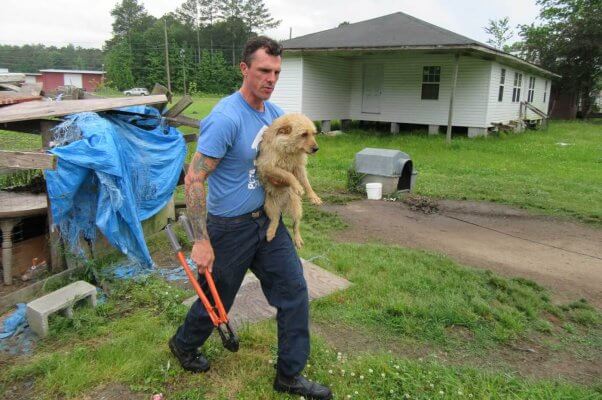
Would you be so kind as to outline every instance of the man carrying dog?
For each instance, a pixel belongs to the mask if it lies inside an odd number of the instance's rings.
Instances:
[[[269,222],[262,209],[265,195],[258,179],[254,163],[262,130],[283,113],[281,109],[268,101],[273,91],[281,70],[281,46],[275,41],[266,37],[257,37],[246,42],[240,67],[244,80],[239,91],[221,100],[202,122],[198,147],[186,176],[186,200],[188,217],[192,224],[195,238],[191,258],[198,265],[200,285],[206,287],[203,274],[207,268],[212,273],[219,293],[226,309],[230,309],[247,270],[251,269],[258,279],[269,304],[277,309],[278,343],[278,357],[274,387],[276,391],[296,394],[309,399],[332,399],[331,391],[326,387],[306,379],[301,374],[309,357],[308,294],[300,260],[286,228],[280,220],[275,239],[266,242],[266,232]],[[192,305],[184,322],[169,342],[169,347],[184,369],[194,372],[203,372],[209,369],[209,362],[198,350],[213,332],[213,324],[198,298]],[[205,181],[208,181],[209,191],[206,195]]]

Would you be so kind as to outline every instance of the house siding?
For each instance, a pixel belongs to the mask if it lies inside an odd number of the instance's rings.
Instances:
[[[520,101],[526,101],[528,97],[529,77],[535,77],[535,82],[534,97],[532,103],[533,105],[548,114],[551,86],[552,82],[548,78],[518,69],[509,67],[493,61],[491,69],[491,78],[488,102],[488,112],[487,119],[491,124],[496,123],[502,123],[506,124],[511,121],[519,119],[520,106],[520,102],[512,102],[514,75],[517,72],[523,75],[521,88]],[[506,69],[506,77],[502,102],[498,102],[498,94],[502,69]],[[540,117],[528,109],[527,114],[527,119],[540,119]],[[543,100],[546,80],[547,82],[547,91],[545,103]]]
[[[351,84],[350,119],[420,124],[447,125],[454,66],[454,54],[434,55],[408,52],[394,54],[353,58],[351,70]],[[487,103],[491,67],[489,61],[463,56],[460,59],[454,103],[454,108],[452,124],[456,126],[486,127]],[[367,114],[362,112],[362,72],[364,63],[381,63],[385,66],[381,101],[380,114]],[[422,71],[424,66],[441,66],[439,100],[421,100],[422,80]]]
[[[272,94],[270,101],[282,108],[286,113],[297,112],[302,112],[302,101],[303,95],[302,91],[303,79],[303,59],[300,57],[289,58],[285,57],[282,62],[280,77]]]
[[[302,110],[310,119],[314,120],[349,119],[351,85],[349,84],[351,76],[351,65],[349,60],[341,57],[320,55],[305,56],[303,60],[303,89]]]

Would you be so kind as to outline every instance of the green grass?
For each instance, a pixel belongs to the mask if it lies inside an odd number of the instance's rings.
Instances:
[[[465,268],[440,255],[373,244],[359,245],[333,242],[332,238],[345,226],[337,217],[306,205],[303,256],[352,280],[353,287],[312,304],[312,321],[336,327],[356,326],[375,340],[405,341],[414,345],[487,357],[490,352],[514,340],[537,334],[542,342],[556,338],[568,345],[582,342],[588,357],[597,357],[602,350],[600,313],[584,301],[558,306],[551,304],[547,290],[528,280],[503,278],[491,273]],[[166,342],[184,317],[186,310],[179,302],[189,294],[155,278],[141,280],[115,283],[109,302],[99,308],[78,310],[73,321],[57,316],[51,321],[51,336],[43,341],[32,359],[22,359],[0,372],[0,389],[16,382],[35,381],[36,399],[80,398],[94,387],[112,382],[120,382],[135,391],[168,393],[170,399],[293,399],[272,393],[273,362],[276,352],[275,322],[250,325],[241,330],[242,350],[235,354],[224,351],[216,339],[211,341],[204,348],[214,366],[208,375],[191,375],[181,370],[167,350]],[[486,372],[470,367],[401,357],[379,352],[337,356],[337,349],[328,346],[322,337],[314,335],[308,377],[332,385],[339,398],[349,395],[358,399],[401,399],[405,393],[416,399],[444,398],[507,399],[596,399],[602,396],[601,390],[559,381],[536,381],[505,372]],[[154,252],[165,251],[165,238],[157,235],[149,242]],[[473,339],[455,335],[449,327],[463,327]],[[545,315],[553,315],[560,321],[552,326]]]
[[[354,286],[312,304],[312,321],[337,328],[354,327],[374,341],[389,340],[485,358],[517,340],[533,338],[550,351],[571,350],[577,357],[598,358],[602,351],[602,318],[599,311],[583,300],[560,306],[550,302],[551,293],[529,280],[508,278],[458,265],[442,255],[377,244],[338,243],[334,239],[344,224],[337,217],[306,205],[303,230],[306,246],[300,255],[351,280]],[[187,312],[180,303],[189,293],[168,286],[165,282],[151,278],[137,282],[115,283],[108,303],[95,309],[78,309],[73,320],[53,317],[50,337],[42,341],[31,358],[14,359],[0,370],[0,393],[17,382],[35,381],[35,399],[79,398],[100,385],[118,381],[135,391],[148,393],[165,392],[170,399],[295,399],[299,397],[277,395],[270,390],[276,349],[275,322],[250,325],[240,332],[243,345],[239,354],[226,353],[216,341],[210,341],[204,348],[214,366],[208,375],[193,375],[183,372],[167,349],[166,342]],[[311,178],[319,193],[344,202],[347,170],[355,153],[365,147],[398,148],[412,155],[419,173],[417,192],[436,197],[492,200],[599,223],[601,218],[602,182],[600,167],[601,134],[599,124],[553,122],[548,131],[471,140],[458,138],[449,149],[441,138],[412,135],[391,136],[359,131],[339,137],[319,137],[321,151],[309,163]],[[602,399],[601,386],[587,387],[565,382],[527,379],[510,372],[476,370],[474,365],[457,366],[374,352],[337,356],[337,350],[327,345],[325,339],[314,334],[308,376],[332,386],[338,398],[375,399],[401,399],[406,393],[415,399],[445,398],[504,399]],[[208,113],[218,98],[201,99],[185,113],[198,118]],[[28,146],[34,136],[19,135],[8,141],[2,132],[0,146]],[[148,240],[153,252],[166,252],[169,248],[163,236],[154,236]],[[572,146],[559,147],[556,142],[568,142]]]
[[[366,147],[399,149],[410,154],[419,173],[415,190],[418,194],[445,199],[485,200],[513,205],[552,215],[571,217],[598,225],[602,224],[602,125],[596,121],[588,122],[573,121],[569,122],[552,121],[546,131],[528,131],[522,134],[503,134],[485,138],[470,139],[461,137],[454,138],[452,145],[447,147],[443,136],[430,137],[425,134],[403,134],[395,136],[363,131],[353,131],[346,135],[335,137],[320,136],[319,141],[321,150],[309,162],[310,175],[316,190],[325,194],[345,192],[347,171],[352,164],[355,153]],[[39,148],[41,144],[39,136],[4,131],[0,131],[0,149],[29,150]],[[200,119],[207,115],[220,98],[216,97],[197,97],[184,114]],[[184,133],[196,133],[193,128],[182,127]],[[194,150],[194,144],[189,144],[189,156]],[[568,143],[564,147],[557,143]]]
[[[432,345],[448,349],[464,348],[476,353],[536,334],[548,335],[574,344],[584,339],[599,353],[602,349],[602,317],[599,311],[584,301],[561,306],[551,303],[551,293],[534,282],[520,278],[504,278],[491,272],[464,267],[440,254],[407,249],[392,245],[336,243],[331,240],[344,225],[336,216],[305,205],[304,238],[306,245],[301,252],[302,256],[350,280],[354,285],[348,289],[316,302],[313,309],[313,320],[327,324],[338,323],[347,326],[366,327],[387,336],[408,339],[412,342]],[[578,330],[570,330],[575,324],[580,326]],[[560,328],[564,323],[569,329]],[[467,332],[470,340],[466,340]]]
[[[454,139],[451,147],[446,146],[443,136],[429,137],[425,134],[382,135],[356,130],[344,136],[319,138],[320,150],[309,163],[310,176],[315,187],[322,192],[345,191],[347,169],[352,165],[355,153],[366,147],[398,149],[410,154],[419,173],[415,189],[418,194],[439,198],[481,200],[500,202],[554,215],[573,217],[598,224],[602,223],[602,125],[588,122],[566,122],[552,121],[547,131],[528,131],[522,134],[505,134],[494,137],[471,139],[459,137]],[[556,143],[570,143],[567,147]]]

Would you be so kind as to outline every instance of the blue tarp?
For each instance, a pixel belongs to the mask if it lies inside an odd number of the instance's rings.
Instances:
[[[26,314],[26,303],[18,303],[16,306],[17,310],[5,319],[2,330],[0,333],[0,339],[4,339],[13,336],[20,327],[24,327],[27,325]]]
[[[146,267],[152,266],[152,261],[144,239],[141,223],[161,210],[171,198],[181,172],[186,152],[184,139],[178,130],[163,123],[162,118],[148,119],[129,115],[85,113],[71,115],[55,129],[54,140],[58,145],[49,151],[59,157],[57,170],[45,172],[53,219],[73,251],[81,255],[80,238],[92,241],[96,240],[96,229],[100,230],[110,243],[131,258]],[[153,107],[137,106],[123,109],[124,111],[156,116],[161,114]]]

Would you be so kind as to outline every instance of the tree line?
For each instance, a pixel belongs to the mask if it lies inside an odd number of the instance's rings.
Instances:
[[[104,50],[108,84],[119,89],[135,86],[151,87],[156,82],[166,84],[166,52],[169,62],[172,91],[181,92],[228,93],[236,90],[241,81],[238,65],[243,47],[247,40],[262,30],[278,26],[280,22],[272,18],[263,0],[187,0],[174,11],[157,18],[149,15],[139,0],[121,0],[110,13],[113,17],[113,37],[106,42]]]
[[[538,0],[537,4],[541,7],[537,23],[517,25],[517,30],[520,40],[510,44],[508,42],[514,35],[508,17],[490,21],[484,29],[492,37],[487,41],[492,46],[515,55],[562,76],[554,80],[553,91],[559,93],[570,93],[575,95],[582,115],[587,116],[596,110],[592,101],[602,88],[602,0]]]
[[[102,49],[76,47],[72,45],[62,47],[46,46],[40,44],[19,46],[11,45],[0,45],[0,68],[6,68],[13,72],[29,72],[33,73],[37,72],[41,69],[70,69],[93,70],[101,70],[104,60],[104,55]]]

